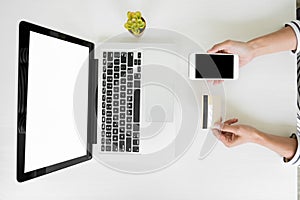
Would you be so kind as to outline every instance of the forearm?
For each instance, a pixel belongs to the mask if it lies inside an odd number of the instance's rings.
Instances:
[[[297,140],[292,138],[279,136],[274,135],[261,132],[260,130],[259,132],[258,130],[256,140],[255,138],[254,142],[267,148],[271,150],[288,159],[292,158],[294,155],[297,149]]]
[[[247,42],[247,43],[251,48],[253,52],[252,52],[254,56],[255,57],[263,55],[282,51],[295,50],[297,47],[297,39],[295,33],[291,27],[287,26],[278,31],[256,38]]]

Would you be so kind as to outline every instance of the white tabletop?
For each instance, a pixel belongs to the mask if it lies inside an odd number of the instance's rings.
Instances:
[[[68,199],[119,199],[123,197],[127,199],[259,199],[297,199],[297,179],[296,168],[281,165],[281,158],[272,152],[256,145],[245,145],[231,149],[226,149],[220,142],[211,154],[205,160],[198,160],[198,156],[205,137],[201,134],[182,158],[169,167],[156,173],[141,175],[133,175],[116,172],[99,164],[93,160],[20,184],[16,180],[16,82],[18,35],[17,30],[18,22],[23,19],[97,43],[124,31],[123,25],[126,19],[127,10],[140,10],[147,21],[147,27],[170,29],[184,34],[208,49],[215,43],[228,39],[233,39],[245,41],[281,28],[285,23],[295,18],[295,2],[291,0],[262,0],[258,1],[232,0],[225,1],[221,0],[201,1],[196,0],[178,1],[165,0],[156,2],[149,0],[138,1],[130,0],[99,0],[95,1],[18,1],[9,1],[0,7],[0,24],[2,28],[0,52],[2,56],[0,72],[0,90],[1,94],[0,115],[0,189],[0,199]],[[258,58],[241,69],[239,80],[225,83],[227,117],[238,117],[242,123],[250,124],[261,130],[279,135],[287,136],[295,130],[296,102],[296,73],[295,56],[288,52],[283,52]]]

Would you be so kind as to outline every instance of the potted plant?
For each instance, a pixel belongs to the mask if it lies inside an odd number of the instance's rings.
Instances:
[[[138,37],[142,35],[146,27],[146,23],[143,17],[142,16],[140,11],[132,12],[128,11],[127,14],[127,21],[124,25],[125,28],[131,33],[135,36]]]

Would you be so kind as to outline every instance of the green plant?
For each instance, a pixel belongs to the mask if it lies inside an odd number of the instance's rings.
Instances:
[[[138,35],[142,32],[140,31],[144,29],[146,24],[144,20],[141,15],[141,12],[137,11],[136,12],[132,12],[128,11],[127,13],[127,17],[128,19],[126,23],[124,25],[125,28],[133,33],[133,34]]]

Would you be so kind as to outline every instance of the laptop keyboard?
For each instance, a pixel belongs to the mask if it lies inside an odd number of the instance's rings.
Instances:
[[[102,56],[102,67],[103,71],[99,70],[99,85],[102,84],[102,92],[98,91],[98,116],[102,116],[98,120],[98,124],[101,124],[101,130],[97,130],[100,135],[101,145],[101,152],[132,152],[139,153],[140,137],[140,104],[141,72],[142,52],[138,51],[103,51]],[[103,115],[99,115],[100,112]]]

